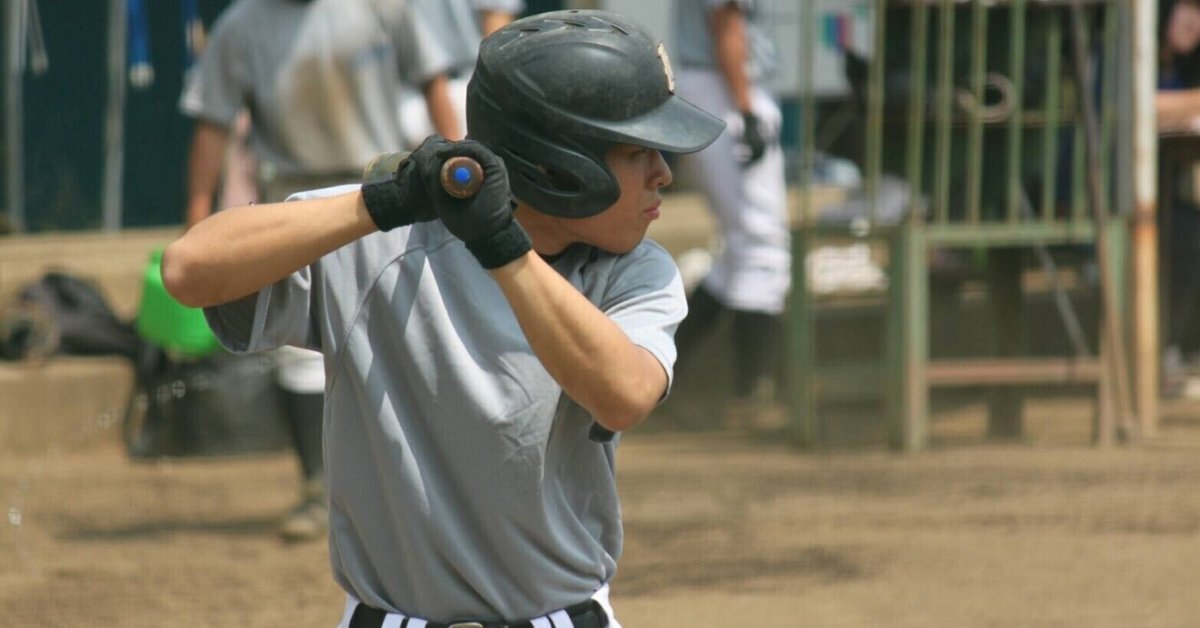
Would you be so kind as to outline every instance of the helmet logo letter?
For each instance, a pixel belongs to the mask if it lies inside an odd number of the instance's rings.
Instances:
[[[668,89],[671,94],[675,94],[675,81],[673,72],[665,45],[661,42],[659,42],[656,49],[657,55],[662,63],[665,76],[666,75],[668,83]]]

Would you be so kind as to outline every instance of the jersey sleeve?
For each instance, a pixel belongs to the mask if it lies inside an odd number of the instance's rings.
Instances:
[[[619,260],[609,281],[600,309],[623,330],[634,344],[650,352],[661,364],[668,377],[668,392],[673,381],[673,369],[677,355],[674,339],[675,331],[687,314],[686,296],[679,271],[668,252],[652,241],[646,241]]]
[[[328,256],[255,293],[238,300],[204,309],[207,322],[218,339],[225,348],[233,353],[250,353],[288,346],[321,350],[320,315],[317,305],[317,282],[327,271],[326,264],[334,264],[332,257]],[[288,201],[334,196],[354,190],[358,184],[350,184],[293,194]]]
[[[320,337],[316,330],[312,314],[313,276],[318,270],[311,265],[254,294],[239,300],[204,309],[206,320],[223,347],[234,353],[251,353],[288,346],[320,350]]]
[[[200,118],[218,125],[228,128],[246,103],[246,95],[250,86],[248,65],[250,58],[246,44],[252,39],[250,35],[240,32],[241,23],[227,13],[217,20],[207,45],[194,66],[187,74],[179,105],[181,112],[190,117]]]
[[[438,42],[436,37],[437,29],[428,23],[426,13],[421,11],[416,3],[408,3],[403,18],[392,21],[389,27],[397,55],[397,60],[401,79],[407,84],[420,87],[438,75],[448,72],[453,65],[454,61],[451,48]]]

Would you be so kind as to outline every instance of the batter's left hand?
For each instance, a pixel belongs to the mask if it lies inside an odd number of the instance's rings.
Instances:
[[[372,220],[381,231],[388,231],[394,228],[437,218],[432,205],[425,182],[420,178],[418,165],[424,158],[431,158],[436,147],[445,142],[440,136],[432,135],[410,154],[398,153],[380,155],[369,164],[364,173],[364,180],[361,188],[365,206]]]

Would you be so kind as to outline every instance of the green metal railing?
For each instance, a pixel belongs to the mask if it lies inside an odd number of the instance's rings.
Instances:
[[[872,0],[876,23],[865,105],[866,139],[862,162],[868,206],[877,207],[879,179],[886,173],[901,176],[930,203],[931,212],[920,217],[929,223],[934,241],[972,239],[956,230],[986,223],[1005,222],[1029,227],[1009,232],[1008,239],[1032,238],[1068,241],[1092,237],[1086,197],[1085,138],[1081,130],[1066,33],[1073,0]],[[1089,61],[1101,71],[1093,99],[1100,109],[1102,162],[1111,164],[1118,121],[1120,28],[1128,19],[1128,3],[1120,0],[1082,0],[1089,23]],[[804,160],[811,164],[815,125],[811,89],[805,89]],[[805,77],[813,77],[811,61],[817,35],[812,1],[805,3],[806,39],[809,43]],[[884,86],[898,70],[909,78],[901,94]],[[1041,193],[1028,201],[1041,220],[1031,221],[1024,204],[1032,180]],[[1112,179],[1108,170],[1101,172],[1102,187],[1111,193]],[[1122,198],[1112,209],[1118,213],[1130,211],[1129,199]],[[904,157],[901,164],[888,156]],[[874,211],[869,221],[878,224]],[[1066,163],[1072,168],[1063,176]]]
[[[824,224],[814,208],[803,206],[804,225],[795,233],[794,372],[799,373],[794,404],[800,439],[810,443],[821,439],[816,399],[820,372],[814,353],[815,318],[803,260],[821,237],[869,237],[885,238],[890,248],[889,341],[884,362],[887,402],[894,410],[896,444],[909,450],[924,446],[927,389],[941,376],[928,362],[928,295],[926,254],[931,247],[1001,248],[1080,244],[1111,250],[1102,261],[1106,296],[1120,293],[1127,220],[1134,200],[1115,183],[1121,157],[1115,147],[1122,124],[1120,99],[1133,97],[1118,67],[1130,57],[1120,53],[1130,21],[1128,0],[873,0],[874,37],[865,84],[853,87],[861,95],[865,135],[860,160],[867,213],[850,234],[843,222]],[[907,182],[910,209],[899,223],[880,215],[881,181],[885,175]],[[816,104],[811,89],[805,89],[801,183],[807,187],[815,154]],[[808,26],[808,78],[817,38],[814,3],[808,0],[803,18]],[[1001,382],[1003,368],[979,368],[980,381]],[[1103,380],[1108,372],[1097,369],[1074,373],[1084,379]],[[1091,104],[1096,116],[1089,135],[1083,104]],[[1084,33],[1082,60],[1073,53],[1076,33]],[[1030,366],[1058,373],[1049,364]]]

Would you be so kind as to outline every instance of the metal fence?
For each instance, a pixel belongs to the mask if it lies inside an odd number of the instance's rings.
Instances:
[[[1136,428],[1126,355],[1128,274],[1128,233],[1132,209],[1133,104],[1131,3],[1119,0],[874,0],[874,42],[868,58],[858,58],[848,50],[847,69],[864,134],[856,159],[863,173],[861,212],[831,219],[810,207],[802,207],[803,224],[795,233],[793,388],[797,433],[805,444],[821,443],[830,418],[821,414],[820,395],[831,387],[815,354],[816,309],[806,281],[808,253],[827,239],[870,239],[886,243],[890,278],[883,366],[877,373],[893,443],[903,449],[920,449],[928,444],[928,389],[938,386],[1012,386],[1057,383],[1094,384],[1097,395],[1096,440],[1105,442]],[[1021,293],[1013,250],[1035,249],[1046,264],[1050,246],[1073,246],[1094,252],[1099,267],[1102,324],[1094,353],[1079,342],[1070,356],[1030,358],[1013,354],[940,361],[929,358],[928,251],[939,248],[970,248],[1002,268],[989,285],[1002,328]],[[817,134],[816,105],[810,98],[805,104],[802,186],[810,182]],[[1020,403],[993,402],[989,427],[999,433],[1020,429]],[[817,22],[809,11],[807,41],[817,42]]]

